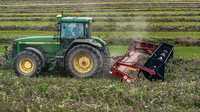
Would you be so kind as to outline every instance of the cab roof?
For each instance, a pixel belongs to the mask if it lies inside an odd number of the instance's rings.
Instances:
[[[89,17],[60,17],[60,22],[82,22],[80,23],[84,22],[88,23],[93,21],[93,18]]]

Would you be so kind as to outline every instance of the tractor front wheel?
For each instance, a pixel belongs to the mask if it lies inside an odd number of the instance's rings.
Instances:
[[[36,53],[26,50],[24,51],[23,51],[16,56],[14,63],[15,73],[16,71],[17,76],[22,76],[31,77],[37,74],[39,74],[39,73],[41,70],[41,61],[39,57]]]
[[[65,58],[65,65],[68,71],[74,76],[80,78],[88,77],[96,75],[100,71],[101,71],[103,64],[103,58],[99,50],[91,46],[87,45],[78,45],[70,49],[70,50]]]

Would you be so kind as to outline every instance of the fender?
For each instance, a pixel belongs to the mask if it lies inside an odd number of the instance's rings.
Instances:
[[[39,55],[40,59],[41,57],[42,63],[42,67],[46,66],[45,65],[45,58],[41,51],[35,48],[31,47],[26,47],[25,50],[28,50],[34,52],[38,55]]]
[[[103,45],[94,39],[90,38],[92,39],[77,39],[71,42],[69,46],[66,48],[66,52],[67,52],[73,47],[80,44],[87,44],[99,49],[104,47],[103,46]]]
[[[95,39],[91,38],[89,39],[77,39],[72,42],[71,45],[76,44],[88,44],[93,46],[96,47],[100,48],[103,47],[103,46],[104,45]]]
[[[73,40],[70,44],[64,51],[64,58],[65,58],[69,50],[75,46],[78,45],[82,44],[86,44],[94,47],[98,49],[104,48],[103,47],[103,45],[99,42],[92,38],[88,39],[77,39]]]

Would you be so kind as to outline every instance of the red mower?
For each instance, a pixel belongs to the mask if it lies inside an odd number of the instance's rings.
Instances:
[[[124,55],[117,58],[112,67],[110,73],[114,76],[118,77],[119,78],[123,81],[131,82],[136,80],[139,79],[140,73],[142,72],[145,78],[152,81],[153,80],[164,80],[164,74],[166,62],[172,57],[173,57],[173,46],[165,43],[161,43],[160,45],[156,45],[148,42],[138,41],[133,41],[129,47],[128,52]],[[148,57],[147,61],[143,63],[142,61],[143,61]]]

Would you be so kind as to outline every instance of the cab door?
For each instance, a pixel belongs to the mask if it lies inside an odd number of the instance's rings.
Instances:
[[[63,48],[67,48],[73,40],[77,39],[81,39],[85,38],[85,24],[83,23],[76,23],[72,22],[69,22],[65,23],[61,23],[61,36],[60,34],[61,38],[61,45]]]

